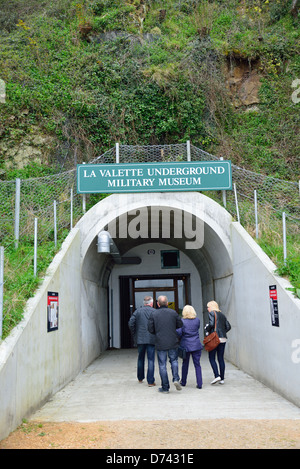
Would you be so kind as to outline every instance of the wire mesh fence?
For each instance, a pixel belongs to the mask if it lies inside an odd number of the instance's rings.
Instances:
[[[42,177],[16,181],[0,181],[0,202],[1,206],[0,229],[0,245],[6,250],[15,248],[19,245],[26,244],[33,248],[27,250],[20,260],[19,268],[34,255],[34,226],[37,218],[37,230],[38,246],[48,243],[55,245],[63,240],[68,232],[89,208],[101,199],[102,195],[84,194],[77,194],[76,179],[76,169]],[[282,214],[285,213],[286,231],[294,237],[300,236],[300,224],[299,184],[295,182],[285,181],[257,173],[232,165],[232,178],[235,190],[227,191],[205,191],[205,195],[212,197],[226,208],[235,219],[239,221],[252,236],[258,238],[266,231],[271,232],[281,246],[284,239],[282,228]],[[117,145],[89,163],[95,164],[120,163],[200,161],[221,160],[218,158],[188,143],[182,144],[147,146]],[[4,266],[4,287],[7,278]],[[32,269],[37,269],[33,264]]]
[[[52,175],[20,181],[20,203],[19,234],[20,240],[31,237],[33,232],[34,218],[39,218],[39,243],[54,236],[54,200],[57,206],[57,233],[61,232],[64,228],[68,228],[80,218],[86,209],[86,204],[93,203],[98,199],[89,195],[83,196],[76,193],[76,169]],[[289,220],[297,224],[300,220],[299,188],[297,183],[282,180],[249,171],[232,164],[232,178],[235,185],[238,199],[241,204],[239,210],[242,216],[240,221],[243,225],[244,217],[247,224],[251,219],[249,206],[254,206],[254,191],[256,191],[261,217],[265,210],[281,214],[284,210]],[[203,161],[219,160],[220,159],[192,145],[184,144],[174,144],[172,145],[142,146],[117,145],[90,163],[115,163],[117,158],[120,163],[148,162]],[[0,224],[0,244],[5,246],[15,242],[16,181],[0,181],[0,190],[1,215]],[[237,209],[233,191],[226,191],[226,197],[221,197],[220,201],[234,217],[237,217]]]
[[[62,233],[64,229],[70,229],[90,206],[97,202],[99,198],[94,196],[77,194],[76,189],[76,169],[40,178],[27,179],[20,181],[18,236],[16,232],[16,185],[16,181],[0,181],[0,203],[2,208],[0,223],[0,245],[8,246],[15,243],[16,237],[21,241],[32,239],[33,233],[34,219],[38,217],[39,242],[54,239],[55,233]],[[231,191],[221,194],[221,190],[212,194],[205,192],[220,201],[232,215],[242,223],[251,232],[255,225],[254,214],[254,195],[256,191],[260,225],[261,229],[270,222],[270,214],[280,218],[285,211],[288,222],[298,227],[300,220],[299,188],[297,183],[282,180],[249,171],[232,164],[232,177],[236,192]],[[172,144],[174,145],[142,146],[117,145],[90,163],[94,164],[113,163],[117,160],[121,163],[146,162],[205,161],[220,159],[192,145],[184,144]]]

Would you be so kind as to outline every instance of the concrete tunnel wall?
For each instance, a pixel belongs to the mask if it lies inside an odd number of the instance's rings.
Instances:
[[[234,335],[230,335],[230,360],[244,371],[300,407],[300,299],[295,297],[290,290],[291,284],[287,280],[275,274],[276,267],[253,239],[238,222],[232,222],[232,248],[235,310],[234,308],[232,319],[236,329]],[[270,285],[276,285],[277,290],[279,317],[279,327],[272,325],[269,292]]]
[[[80,232],[75,227],[68,236],[59,252],[55,257],[48,269],[44,280],[34,297],[27,302],[22,321],[14,328],[12,332],[0,345],[0,439],[4,438],[20,424],[23,418],[27,418],[76,376],[86,365],[82,360],[81,316],[80,305]],[[58,330],[47,333],[47,298],[48,292],[59,292],[59,319]]]
[[[178,211],[186,210],[204,219],[204,245],[201,249],[184,251],[194,264],[201,278],[203,305],[214,296],[227,316],[232,326],[226,348],[226,358],[300,407],[300,336],[300,300],[295,298],[285,289],[291,286],[288,282],[274,274],[275,266],[243,228],[218,204],[201,194],[189,193],[158,194],[147,195],[112,195],[100,202],[83,217],[69,235],[47,271],[46,277],[34,298],[28,301],[22,322],[14,329],[11,335],[0,344],[0,439],[4,438],[21,423],[23,419],[42,406],[52,395],[71,381],[95,359],[108,346],[108,282],[114,263],[109,255],[97,254],[96,241],[97,234],[110,222],[128,211],[151,205],[171,207]],[[59,329],[47,334],[47,291],[59,291]],[[278,294],[280,327],[272,327],[271,320],[268,288],[272,284],[277,284]],[[122,239],[118,246],[122,255],[139,243],[149,241]],[[185,250],[179,239],[167,241],[178,249]]]

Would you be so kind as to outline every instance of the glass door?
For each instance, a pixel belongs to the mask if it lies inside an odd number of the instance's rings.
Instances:
[[[151,296],[154,300],[154,308],[157,308],[157,298],[161,295],[167,296],[169,308],[175,309],[180,315],[185,304],[189,304],[189,274],[180,275],[158,275],[154,276],[146,275],[137,277],[127,276],[119,276],[120,286],[120,297],[122,300],[120,303],[120,316],[121,338],[121,348],[130,348],[134,346],[128,326],[128,322],[133,312],[139,307],[143,305],[145,296]]]
[[[187,287],[188,275],[183,275],[177,276],[143,276],[132,278],[133,284],[132,290],[133,294],[132,302],[134,310],[143,305],[143,303],[145,296],[152,296],[154,301],[154,307],[157,308],[157,300],[160,295],[165,295],[168,299],[168,307],[175,310],[180,314],[181,314],[184,305],[188,303],[188,289]]]

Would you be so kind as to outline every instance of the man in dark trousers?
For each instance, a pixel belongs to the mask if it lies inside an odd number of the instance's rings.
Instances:
[[[162,387],[158,389],[159,392],[168,393],[170,389],[167,368],[167,357],[170,360],[173,382],[177,390],[181,390],[180,379],[178,373],[178,337],[175,329],[182,327],[182,321],[177,312],[172,309],[168,308],[168,300],[166,296],[159,296],[157,302],[158,308],[151,313],[148,323],[148,328],[149,332],[155,335],[155,341]]]
[[[148,386],[155,386],[154,370],[155,366],[155,336],[148,331],[148,320],[152,311],[156,312],[153,306],[153,298],[147,295],[144,299],[144,305],[137,309],[132,315],[128,323],[131,332],[136,342],[138,351],[137,368],[137,374],[138,380],[141,384],[145,377],[145,357],[146,351],[148,361],[147,378]]]

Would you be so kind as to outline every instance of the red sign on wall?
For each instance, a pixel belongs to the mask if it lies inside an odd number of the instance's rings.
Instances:
[[[57,292],[48,292],[47,307],[47,331],[50,332],[58,329],[59,304],[59,296]]]
[[[269,287],[269,296],[270,300],[271,316],[272,325],[278,327],[279,327],[279,317],[278,304],[277,293],[277,289],[276,285],[272,285],[270,286]]]

